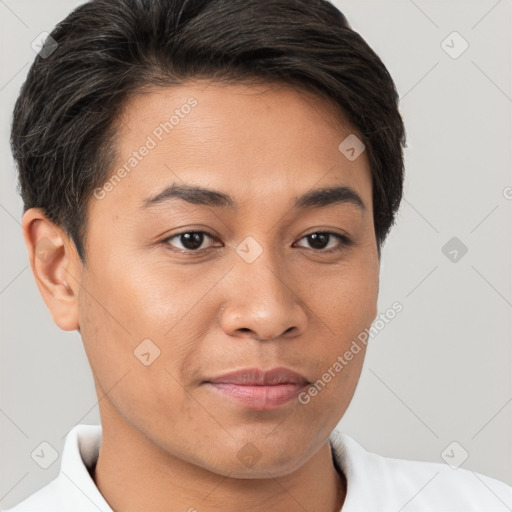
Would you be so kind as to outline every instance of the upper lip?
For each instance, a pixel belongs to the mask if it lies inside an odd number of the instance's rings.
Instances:
[[[287,368],[281,367],[277,367],[269,370],[264,370],[257,368],[246,368],[226,373],[220,376],[208,379],[206,382],[215,383],[225,383],[239,385],[268,385],[291,384],[297,384],[304,385],[308,384],[308,380],[300,374]]]

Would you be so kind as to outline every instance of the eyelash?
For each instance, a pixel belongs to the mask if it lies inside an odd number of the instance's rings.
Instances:
[[[301,240],[313,234],[325,234],[330,235],[337,239],[341,242],[340,246],[329,249],[312,249],[314,252],[328,254],[340,251],[353,244],[352,240],[346,236],[341,234],[329,231],[315,231],[299,239]],[[177,233],[161,241],[163,245],[170,246],[169,241],[184,234],[204,234],[214,240],[218,239],[212,233],[203,230],[197,231],[190,230]],[[216,248],[214,247],[211,248],[194,250],[188,249],[179,249],[171,248],[174,252],[189,254],[196,254]]]

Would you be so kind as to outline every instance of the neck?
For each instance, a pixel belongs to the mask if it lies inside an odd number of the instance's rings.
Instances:
[[[210,512],[221,510],[225,512],[239,512],[241,507],[256,512],[262,511],[269,512],[275,511],[300,512],[311,510],[326,512],[340,512],[346,493],[346,479],[342,472],[336,470],[328,441],[299,469],[285,476],[260,479],[239,479],[221,475],[175,457],[157,446],[139,431],[120,419],[116,422],[104,422],[102,417],[103,435],[98,460],[92,476],[99,490],[113,510],[121,512],[176,510]]]

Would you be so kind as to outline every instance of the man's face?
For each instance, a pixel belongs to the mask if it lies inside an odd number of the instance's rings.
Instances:
[[[139,431],[166,455],[192,463],[219,474],[248,478],[284,475],[302,466],[324,443],[345,412],[355,391],[364,358],[364,348],[329,380],[308,402],[298,396],[309,388],[296,383],[246,387],[219,377],[236,370],[287,368],[299,374],[311,384],[318,382],[376,317],[379,265],[373,222],[371,176],[366,152],[352,161],[337,146],[354,131],[342,125],[327,100],[288,88],[208,85],[198,82],[172,88],[156,90],[131,97],[119,130],[119,154],[113,170],[126,169],[90,200],[86,250],[87,266],[82,268],[79,304],[80,330],[100,397],[100,407],[104,432],[123,427]],[[172,185],[208,188],[229,196],[234,205],[200,204],[207,194],[195,194],[195,204],[174,196],[148,201]],[[294,206],[296,198],[323,188],[348,187],[360,197],[364,209],[353,199]],[[247,464],[247,455],[258,463]],[[314,235],[327,230],[333,235]]]

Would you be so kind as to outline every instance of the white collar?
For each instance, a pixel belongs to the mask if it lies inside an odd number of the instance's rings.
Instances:
[[[345,474],[347,481],[347,492],[341,512],[396,512],[403,509],[409,512],[429,512],[442,510],[487,511],[512,511],[512,487],[505,482],[461,468],[454,470],[444,463],[426,462],[385,457],[368,451],[351,437],[336,430],[331,433],[329,440],[335,461]],[[59,511],[88,512],[114,512],[99,491],[89,473],[97,462],[102,436],[102,426],[79,424],[72,428],[66,438],[63,451],[59,476],[44,487],[7,512],[55,512]]]

